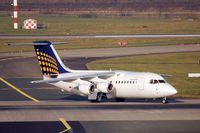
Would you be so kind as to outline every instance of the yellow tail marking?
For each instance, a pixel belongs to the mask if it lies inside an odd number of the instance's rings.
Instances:
[[[71,128],[71,126],[66,122],[64,118],[59,118],[59,119],[67,129],[63,131],[62,131],[58,133],[63,133],[69,131]]]
[[[26,97],[36,102],[40,102],[40,101],[30,96],[22,91],[11,84],[7,82],[7,81],[0,77],[0,80],[15,90]]]

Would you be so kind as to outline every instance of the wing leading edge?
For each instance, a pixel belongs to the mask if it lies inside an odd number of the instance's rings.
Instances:
[[[77,79],[90,78],[103,76],[110,77],[112,76],[116,73],[112,71],[108,71],[110,72],[94,72],[84,73],[86,72],[82,73],[71,73],[67,74],[63,77],[57,78],[51,78],[43,80],[31,81],[31,83],[48,83],[62,81],[75,80]]]

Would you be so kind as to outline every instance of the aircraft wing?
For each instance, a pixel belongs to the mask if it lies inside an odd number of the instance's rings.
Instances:
[[[31,81],[31,83],[48,83],[62,81],[74,80],[79,79],[88,78],[99,77],[103,76],[104,77],[110,77],[114,75],[116,73],[112,71],[107,71],[109,72],[93,72],[85,73],[87,72],[81,73],[71,73],[67,74],[63,77],[57,78],[51,78],[43,80]]]

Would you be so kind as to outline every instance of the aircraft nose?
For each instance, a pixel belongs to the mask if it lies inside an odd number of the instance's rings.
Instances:
[[[161,87],[162,88],[160,92],[162,92],[159,94],[162,94],[164,96],[171,96],[177,94],[177,90],[172,86],[170,84],[166,84]]]
[[[177,90],[173,87],[170,91],[171,95],[173,95],[177,94]]]
[[[174,86],[168,85],[168,90],[170,94],[170,95],[174,95],[177,94],[177,90],[173,87]]]

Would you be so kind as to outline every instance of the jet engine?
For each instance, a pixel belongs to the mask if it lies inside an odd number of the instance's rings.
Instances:
[[[92,94],[95,90],[95,85],[91,84],[81,84],[80,86],[79,84],[78,90],[82,93],[86,95]]]
[[[109,93],[114,89],[112,84],[110,83],[98,83],[97,85],[97,89],[102,92],[105,93]]]

